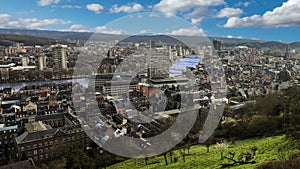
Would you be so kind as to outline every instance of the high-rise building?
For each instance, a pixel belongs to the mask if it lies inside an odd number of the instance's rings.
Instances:
[[[156,42],[155,40],[150,40],[150,50],[151,50],[157,47]]]
[[[44,55],[38,55],[37,57],[36,55],[35,62],[36,60],[36,65],[37,69],[41,71],[45,69],[47,67],[46,64],[46,56]]]
[[[216,51],[217,50],[221,50],[222,45],[222,41],[217,39],[213,39],[213,45]]]
[[[30,59],[26,56],[23,56],[21,59],[22,66],[28,66],[29,60]]]
[[[290,57],[290,49],[288,43],[286,48],[285,55],[285,59],[289,59]]]
[[[169,53],[168,53],[161,51],[151,50],[146,52],[147,63],[148,71],[148,78],[152,79],[163,78],[168,78],[169,76],[169,71],[171,62]]]
[[[66,54],[67,45],[55,44],[57,45],[53,45],[52,48],[53,59],[54,63],[53,68],[56,69],[67,69]]]

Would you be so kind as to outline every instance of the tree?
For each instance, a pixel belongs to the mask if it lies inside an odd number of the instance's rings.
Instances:
[[[185,164],[185,158],[186,154],[184,149],[182,149],[181,148],[180,153],[182,156],[184,162]]]
[[[216,148],[216,149],[220,151],[220,160],[223,160],[223,155],[224,151],[228,148],[228,144],[224,141],[223,141],[219,143],[217,143]]]
[[[92,160],[91,160],[83,150],[84,149],[78,148],[74,148],[76,149],[70,149],[67,154],[66,159],[66,168],[69,169],[87,169],[85,168],[93,169],[94,167]]]
[[[171,164],[173,161],[173,153],[174,155],[173,151],[170,151],[169,153]]]
[[[167,157],[167,153],[162,154],[164,155],[165,164],[168,165]]]
[[[145,157],[145,164],[148,165],[148,157]]]
[[[205,145],[207,149],[207,153],[209,153],[210,150],[209,149],[212,143],[213,137],[212,135],[211,137],[204,142],[204,146]]]

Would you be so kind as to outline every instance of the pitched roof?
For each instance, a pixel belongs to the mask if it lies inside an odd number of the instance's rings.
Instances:
[[[43,131],[41,131],[30,133],[25,132],[17,137],[16,140],[17,144],[21,144],[23,143],[32,141],[37,140],[43,139],[49,137],[54,137],[56,133],[61,133],[61,132],[65,133],[82,131],[81,125],[76,125],[72,126],[68,126],[59,128],[55,128]]]
[[[0,166],[0,169],[32,169],[36,168],[34,163],[32,159],[28,159],[28,160],[18,162],[2,166]]]

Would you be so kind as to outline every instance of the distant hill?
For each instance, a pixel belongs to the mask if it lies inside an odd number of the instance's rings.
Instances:
[[[135,36],[131,36],[122,40],[124,42],[136,42],[134,43],[149,42],[151,40],[157,41],[155,42],[157,43],[174,44],[182,44],[182,42],[181,42],[177,39],[170,36],[160,35],[151,36],[150,34],[150,36],[142,35],[139,35]]]
[[[287,44],[281,42],[277,42],[271,41],[270,42],[266,41],[254,41],[252,42],[245,42],[229,43],[224,43],[224,46],[230,47],[233,46],[246,46],[250,48],[262,49],[277,50],[286,50],[287,46]]]
[[[185,41],[195,42],[199,41],[199,38],[203,38],[203,41],[207,41],[207,37],[183,36],[166,36],[160,35],[148,36],[144,35],[132,36],[129,37],[125,35],[115,35],[99,33],[96,34],[91,32],[69,32],[59,31],[37,30],[13,29],[0,29],[0,34],[4,34],[25,35],[30,36],[28,44],[32,44],[32,37],[40,37],[44,38],[57,39],[73,42],[77,40],[84,42],[90,39],[113,40],[118,40],[134,42],[144,42],[148,41],[152,39],[158,42],[161,41],[165,43],[177,43],[181,40]],[[251,48],[263,49],[270,50],[279,50],[284,51],[287,47],[286,43],[271,41],[256,40],[246,39],[233,38],[215,37],[209,37],[209,40],[216,38],[222,41],[222,45],[226,47],[243,46],[247,46]],[[21,41],[17,39],[19,38],[24,41],[25,41],[24,37],[19,36],[15,38],[2,39],[1,37],[0,45],[6,45],[11,43],[11,41]],[[290,49],[295,49],[300,51],[300,42],[294,42],[289,44]],[[41,39],[41,44],[49,44],[46,39]]]
[[[119,35],[115,35],[107,34],[97,33],[97,35],[93,35],[95,34],[91,32],[73,32],[57,31],[39,30],[35,30],[17,29],[0,29],[0,33],[10,34],[25,35],[40,37],[47,38],[64,40],[73,41],[78,40],[82,41],[86,41],[92,37],[93,38],[95,38],[103,40],[114,40],[119,39],[126,36]]]
[[[40,37],[24,35],[8,34],[0,33],[0,46],[8,46],[12,45],[17,42],[24,43],[24,45],[49,45],[54,44],[57,42],[64,44],[65,44],[69,43],[67,41],[54,39]]]
[[[294,42],[289,44],[290,48],[296,48],[300,49],[300,42]]]
[[[82,36],[86,38],[92,35],[92,33],[85,33],[69,32],[55,31],[41,30],[37,30],[19,29],[0,29],[0,33],[13,34],[22,35],[26,35],[40,37],[55,39],[61,39],[65,40],[68,39],[64,37],[68,37],[66,36],[72,37],[72,36],[80,34]],[[84,35],[86,36],[83,36]]]

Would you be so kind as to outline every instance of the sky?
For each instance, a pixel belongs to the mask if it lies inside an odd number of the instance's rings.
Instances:
[[[27,0],[23,1],[19,0],[0,0],[0,28],[27,29],[53,30],[64,31],[89,32],[97,32],[119,34],[167,34],[190,35],[203,35],[217,37],[239,38],[291,42],[300,41],[300,0],[193,0]]]

